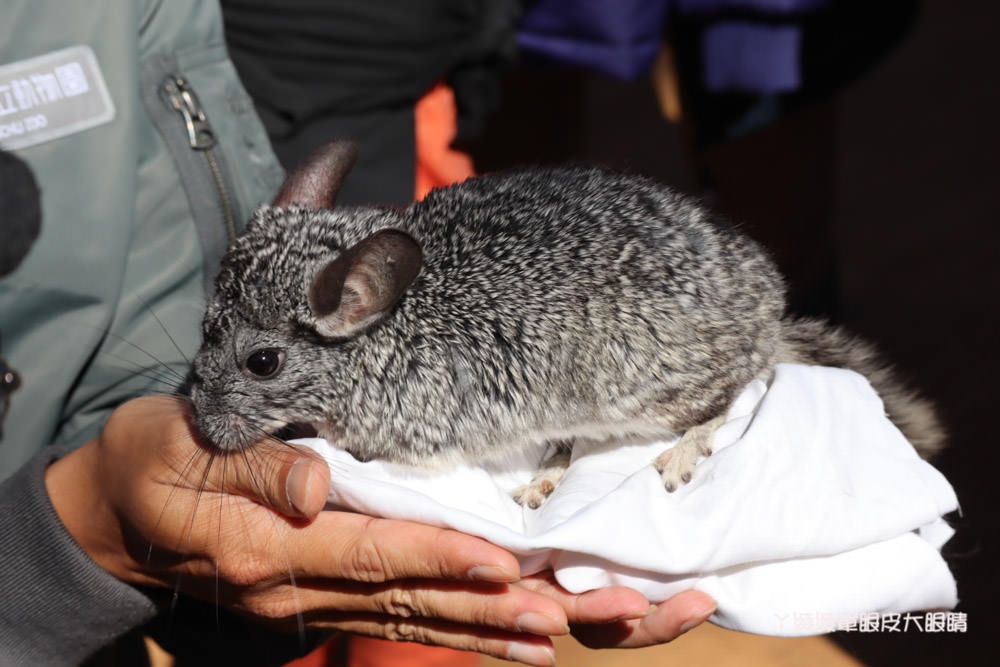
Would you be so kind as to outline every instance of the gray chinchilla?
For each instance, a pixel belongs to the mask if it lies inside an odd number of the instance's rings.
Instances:
[[[823,322],[785,318],[783,282],[766,253],[753,241],[698,204],[650,180],[592,167],[535,168],[488,175],[436,191],[404,210],[385,208],[331,209],[335,192],[353,161],[353,146],[336,142],[314,153],[288,180],[272,206],[261,207],[224,259],[203,325],[204,343],[194,362],[192,393],[196,428],[223,451],[245,448],[285,424],[305,424],[358,458],[437,466],[500,458],[531,443],[552,442],[557,448],[533,482],[515,494],[518,501],[536,507],[558,482],[574,440],[684,434],[679,444],[653,461],[669,491],[689,480],[698,456],[710,453],[711,436],[737,394],[754,378],[767,378],[778,361],[848,367],[866,375],[883,397],[889,415],[924,456],[944,443],[933,407],[898,384],[867,345]]]

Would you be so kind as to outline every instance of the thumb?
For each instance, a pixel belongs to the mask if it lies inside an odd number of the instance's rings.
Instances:
[[[102,431],[98,444],[105,450],[102,459],[117,462],[127,461],[136,471],[149,463],[147,453],[157,450],[171,469],[180,476],[168,476],[170,488],[182,480],[193,489],[201,491],[207,488],[239,495],[264,505],[289,518],[313,519],[324,507],[330,488],[330,474],[328,466],[318,454],[306,447],[293,445],[277,440],[262,440],[241,451],[225,452],[211,448],[198,436],[192,420],[190,404],[170,397],[150,396],[132,400],[116,409]],[[156,433],[159,447],[151,449],[130,446],[149,438]],[[203,454],[207,469],[190,465],[198,453]]]
[[[313,451],[284,444],[256,443],[231,469],[228,491],[250,498],[289,518],[313,519],[325,506],[329,492],[330,482],[330,472],[326,463]]]
[[[289,505],[298,511],[299,515],[311,520],[325,507],[329,494],[331,480],[329,466],[316,455],[298,457],[287,469],[287,473],[284,477],[285,481],[285,497]]]

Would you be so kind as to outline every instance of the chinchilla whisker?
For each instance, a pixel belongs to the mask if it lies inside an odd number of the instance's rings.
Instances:
[[[178,400],[187,404],[190,405],[190,398],[186,395],[177,391],[160,394],[154,394],[144,397],[148,400],[178,401]]]
[[[259,434],[259,438],[256,440],[256,444],[263,444],[274,445],[290,449],[297,453],[304,453],[308,448],[301,445],[294,444],[284,437],[277,434],[279,432],[283,432],[287,427],[283,427],[276,432],[267,430],[259,426],[253,426],[254,430]],[[268,415],[262,415],[262,421],[269,421]]]
[[[180,400],[189,403],[190,397],[182,392],[177,390],[166,392],[149,396],[146,398],[152,398],[170,400]]]
[[[290,556],[283,541],[280,542],[282,552],[285,559],[289,582],[295,602],[295,608],[296,624],[300,642],[305,643],[305,631],[304,618],[295,575]],[[253,446],[239,448],[250,475],[251,481],[259,497],[262,501],[266,498],[262,491],[259,482],[253,472],[254,467],[250,460],[251,452],[254,457],[259,459],[261,456]],[[273,513],[267,513],[276,532],[278,527],[277,518]]]
[[[177,479],[169,492],[159,516],[153,528],[154,535],[158,531],[159,527],[163,520],[174,496],[180,487],[178,482],[185,477],[193,465],[200,457],[204,455],[204,452],[197,450],[190,455],[182,468],[177,474]],[[151,540],[147,552],[147,563],[151,560],[154,546]],[[208,466],[211,467],[211,460]]]
[[[161,378],[169,378],[174,380],[173,386],[178,386],[186,378],[180,372],[165,362],[156,358],[149,352],[142,350],[143,353],[157,363],[153,366],[150,366],[124,356],[107,351],[102,352],[103,355],[123,363],[116,368],[138,374],[156,371],[160,374],[156,376],[157,380],[168,385],[172,384]],[[133,346],[138,347],[131,343],[128,343]]]
[[[191,552],[191,546],[198,509],[210,476],[211,469],[215,462],[216,456],[216,452],[213,450],[209,452],[209,457],[196,491],[194,505],[192,509],[189,521],[188,520],[186,543],[183,547],[178,549],[180,556],[179,564],[183,562],[183,558]],[[183,577],[183,569],[179,567],[171,603],[171,612],[175,611],[177,601],[180,595],[180,589]]]
[[[165,392],[181,395],[177,390],[178,383],[175,379],[162,372],[156,372],[156,369],[145,367],[140,367],[130,368],[126,366],[115,365],[114,368],[130,373],[134,376],[142,377],[151,382],[153,386],[162,385]]]
[[[107,332],[107,336],[111,337],[132,348],[146,357],[150,360],[156,363],[156,367],[178,380],[178,384],[182,383],[187,379],[184,373],[178,370],[170,364],[143,347],[124,337],[113,332]],[[135,365],[141,368],[146,368],[137,362],[114,354],[110,352],[102,352],[112,357]],[[182,352],[181,355],[185,360],[186,368],[190,365],[187,361]],[[176,345],[172,338],[167,334],[172,343]]]
[[[119,334],[101,327],[82,325],[80,327],[104,337],[111,338],[132,348],[154,362],[157,368],[164,373],[163,378],[170,377],[175,379],[174,383],[163,380],[159,380],[165,385],[174,387],[183,385],[187,380],[185,373],[177,369],[182,366],[186,369],[190,366],[189,358],[179,349],[177,350],[184,360],[183,365],[179,360],[171,364],[160,358],[148,350]],[[147,371],[149,367],[132,359],[121,356],[102,348],[98,354],[125,362],[132,367],[122,369],[132,372],[138,370]],[[157,321],[172,344],[177,348],[177,344],[161,321],[157,317]]]
[[[185,362],[188,367],[192,365],[189,357],[178,344],[175,339],[170,333],[168,329],[160,319],[152,307],[147,305],[146,307],[151,316],[155,319],[174,348]]]
[[[214,592],[215,606],[215,616],[217,629],[221,629],[221,610],[220,587],[220,559],[216,557],[215,562]],[[224,517],[224,509],[225,501],[219,503],[219,513],[217,525],[217,543],[221,549],[225,543],[223,539],[222,528]],[[222,462],[222,470],[221,489],[223,493],[223,500],[227,491],[228,463],[228,457],[223,457]]]
[[[268,441],[275,444],[293,451],[297,453],[305,453],[309,449],[303,445],[295,444],[283,439],[273,436],[269,436]]]

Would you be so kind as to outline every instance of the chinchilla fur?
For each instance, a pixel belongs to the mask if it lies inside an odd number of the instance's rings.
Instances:
[[[405,210],[384,208],[332,209],[296,205],[261,208],[225,258],[204,322],[204,344],[195,361],[192,398],[198,429],[215,445],[227,451],[246,447],[272,428],[304,422],[357,457],[433,466],[498,459],[532,442],[681,433],[724,414],[736,395],[753,378],[768,378],[776,362],[791,362],[846,366],[868,375],[911,440],[926,454],[940,446],[943,436],[931,406],[902,389],[866,345],[822,322],[785,319],[783,281],[766,253],[752,240],[698,204],[652,181],[600,168],[578,166],[519,170],[480,177],[433,193]],[[344,325],[342,309],[366,302],[366,287],[349,276],[377,259],[340,268],[328,283],[320,276],[338,257],[380,253],[390,274],[403,254],[420,267],[384,302]],[[247,359],[261,349],[280,356],[280,370],[265,379],[247,370]],[[389,251],[369,251],[364,243],[381,230],[394,230],[402,240]],[[342,290],[324,310],[320,291]]]

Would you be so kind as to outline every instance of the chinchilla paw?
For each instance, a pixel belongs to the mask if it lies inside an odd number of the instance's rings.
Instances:
[[[672,448],[665,451],[654,460],[653,466],[660,474],[665,490],[672,493],[682,485],[690,482],[699,457],[700,452],[697,446],[682,441]]]
[[[534,480],[530,483],[519,487],[512,495],[513,499],[520,505],[527,505],[530,509],[535,509],[539,508],[548,496],[552,493],[556,485],[549,480]]]

